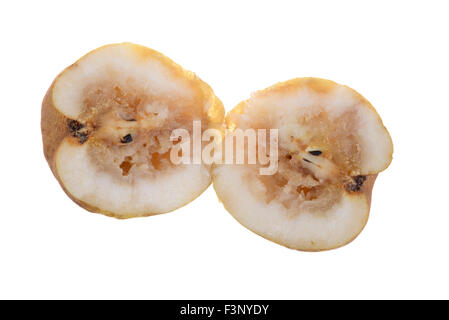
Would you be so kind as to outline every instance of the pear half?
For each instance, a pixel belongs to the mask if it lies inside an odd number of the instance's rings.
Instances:
[[[231,133],[237,129],[278,129],[278,158],[277,171],[271,175],[260,175],[261,165],[218,164],[213,170],[213,183],[217,194],[228,211],[244,226],[265,238],[290,248],[307,251],[319,251],[340,247],[354,239],[362,230],[368,219],[373,185],[378,173],[387,168],[392,159],[393,148],[392,141],[378,114],[369,102],[358,93],[350,88],[328,80],[313,78],[298,78],[278,84],[253,94],[249,100],[242,102],[227,115],[226,124]]]
[[[201,121],[202,129],[221,128],[224,116],[224,107],[210,87],[191,72],[187,71],[160,53],[145,47],[128,43],[103,46],[87,54],[58,75],[49,89],[43,101],[41,124],[44,152],[46,158],[53,173],[67,194],[78,204],[88,210],[120,218],[144,216],[171,211],[188,203],[202,193],[211,182],[210,167],[202,164],[174,165],[170,160],[170,151],[177,142],[170,139],[172,130],[182,128],[191,132],[194,119]]]

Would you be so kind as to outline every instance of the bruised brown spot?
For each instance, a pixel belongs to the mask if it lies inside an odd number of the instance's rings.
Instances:
[[[306,198],[311,191],[311,188],[306,187],[302,186],[298,186],[296,190],[299,194],[303,194]]]
[[[181,142],[182,141],[182,137],[179,137],[173,140],[172,141],[173,145],[175,145]]]
[[[133,165],[132,161],[132,157],[128,156],[126,156],[124,160],[120,165],[120,167],[122,170],[122,174],[123,176],[127,176],[128,175],[130,170]]]
[[[164,159],[169,163],[170,163],[170,149],[168,152],[161,154],[157,152],[153,153],[151,156],[151,163],[155,170],[160,170],[162,167]]]

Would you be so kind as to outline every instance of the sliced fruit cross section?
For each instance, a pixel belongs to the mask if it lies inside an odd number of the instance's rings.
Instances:
[[[67,194],[77,203],[88,210],[122,218],[151,215],[171,211],[191,201],[205,190],[210,183],[210,167],[205,165],[173,165],[170,160],[170,152],[175,142],[170,140],[171,130],[183,128],[191,133],[193,120],[201,121],[202,129],[221,128],[224,116],[224,108],[209,86],[192,73],[183,69],[165,56],[151,49],[128,43],[122,43],[101,47],[89,53],[65,70],[55,79],[43,101],[41,123],[45,155],[54,174]]]
[[[356,237],[367,222],[373,184],[378,173],[388,167],[392,157],[393,148],[391,139],[378,114],[368,101],[352,89],[328,80],[313,78],[300,78],[277,84],[254,94],[250,99],[239,104],[226,117],[227,126],[230,130],[254,128],[278,129],[278,169],[273,175],[260,175],[261,165],[219,165],[213,169],[214,188],[225,207],[241,224],[265,238],[294,249],[313,251],[331,249],[344,245]]]

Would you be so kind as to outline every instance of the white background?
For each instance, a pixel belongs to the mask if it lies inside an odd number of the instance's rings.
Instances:
[[[46,1],[2,2],[0,10],[1,49],[0,78],[2,112],[1,127],[0,298],[288,298],[449,298],[449,219],[447,182],[448,138],[449,9],[446,1],[178,1],[73,1]],[[265,240],[242,227],[225,211],[211,188],[193,202],[175,212],[159,216],[121,221],[85,211],[68,199],[52,175],[43,156],[40,129],[40,107],[43,96],[54,77],[64,68],[89,51],[101,45],[124,41],[138,43],[162,52],[209,83],[228,110],[257,90],[287,79],[303,76],[323,77],[348,85],[362,93],[375,106],[392,136],[395,147],[394,159],[390,167],[379,176],[374,189],[370,220],[356,241],[340,249],[319,253],[306,253],[290,250]]]

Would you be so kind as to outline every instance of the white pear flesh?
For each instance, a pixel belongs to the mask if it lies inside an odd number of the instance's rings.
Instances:
[[[119,180],[105,172],[99,171],[91,161],[87,153],[87,145],[79,146],[64,140],[56,153],[56,170],[65,188],[74,198],[107,212],[111,212],[120,217],[143,216],[149,213],[155,214],[168,212],[180,207],[199,196],[210,184],[210,174],[208,169],[201,165],[181,165],[177,168],[166,172],[154,178],[145,179]]]

